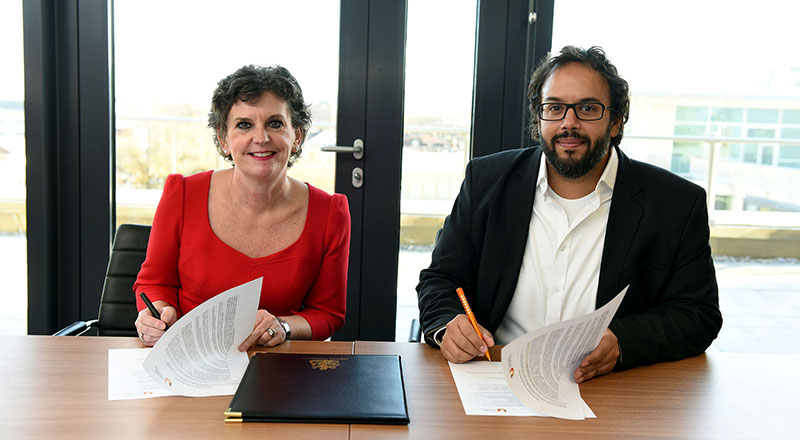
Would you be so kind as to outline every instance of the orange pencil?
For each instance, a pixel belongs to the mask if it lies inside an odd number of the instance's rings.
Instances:
[[[479,327],[472,311],[468,303],[462,288],[458,287],[457,292],[463,307],[474,329],[480,338],[483,343],[483,338],[482,333]],[[487,347],[485,355],[489,361],[492,361]]]

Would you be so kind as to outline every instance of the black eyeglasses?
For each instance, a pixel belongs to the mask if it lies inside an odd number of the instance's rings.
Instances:
[[[540,104],[538,108],[538,114],[540,119],[546,121],[559,121],[565,118],[567,111],[572,108],[577,118],[584,121],[596,121],[602,119],[606,109],[613,110],[611,107],[607,107],[601,103],[597,102],[582,102],[580,103],[567,104],[565,103],[548,103]]]

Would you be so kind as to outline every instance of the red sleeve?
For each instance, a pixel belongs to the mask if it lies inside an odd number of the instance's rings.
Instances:
[[[184,205],[184,180],[182,175],[174,174],[168,176],[154,217],[145,259],[133,288],[136,295],[137,308],[140,312],[146,307],[138,294],[144,291],[151,301],[163,300],[178,309],[177,291],[180,286],[180,281],[178,271],[178,261],[183,221]]]
[[[297,314],[306,319],[312,329],[312,340],[325,340],[343,326],[346,308],[347,277],[351,223],[348,203],[346,197],[340,194],[334,194],[331,198],[325,233],[325,248],[318,276],[312,284],[304,301],[304,308]]]

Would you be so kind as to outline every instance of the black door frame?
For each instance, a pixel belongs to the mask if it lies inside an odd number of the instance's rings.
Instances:
[[[337,136],[337,145],[352,145],[354,139],[363,139],[366,152],[361,160],[342,153],[337,161],[336,190],[347,195],[351,209],[352,230],[348,279],[348,309],[344,327],[333,338],[343,340],[394,340],[396,307],[397,265],[399,246],[399,221],[403,128],[404,60],[407,5],[405,1],[385,2],[374,0],[342,1],[340,41],[340,79]],[[358,189],[352,186],[352,169],[357,166],[363,169],[364,185]]]
[[[348,308],[345,326],[333,339],[395,341],[400,214],[400,189],[402,172],[404,65],[407,13],[407,1],[383,2],[376,0],[355,0],[342,2],[340,41],[340,78],[337,145],[351,145],[355,138],[364,139],[366,154],[362,160],[342,156],[337,160],[336,189],[349,197],[352,218],[351,259],[348,275]],[[532,144],[528,134],[527,81],[536,64],[550,49],[552,29],[553,0],[495,0],[478,2],[471,156],[475,157]],[[360,190],[351,187],[352,170],[356,165],[364,168],[365,184]],[[528,20],[532,12],[538,17],[535,21]]]

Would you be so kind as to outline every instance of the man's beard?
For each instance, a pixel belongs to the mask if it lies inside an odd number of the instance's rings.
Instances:
[[[544,153],[548,161],[558,174],[567,179],[577,179],[583,177],[599,164],[609,151],[610,145],[610,139],[611,125],[610,123],[604,136],[593,141],[588,136],[584,136],[573,132],[568,132],[553,136],[548,143],[540,134],[540,142],[543,148]],[[580,139],[587,145],[587,151],[581,158],[575,159],[572,154],[567,159],[562,159],[556,151],[555,146],[559,139],[570,137]]]

